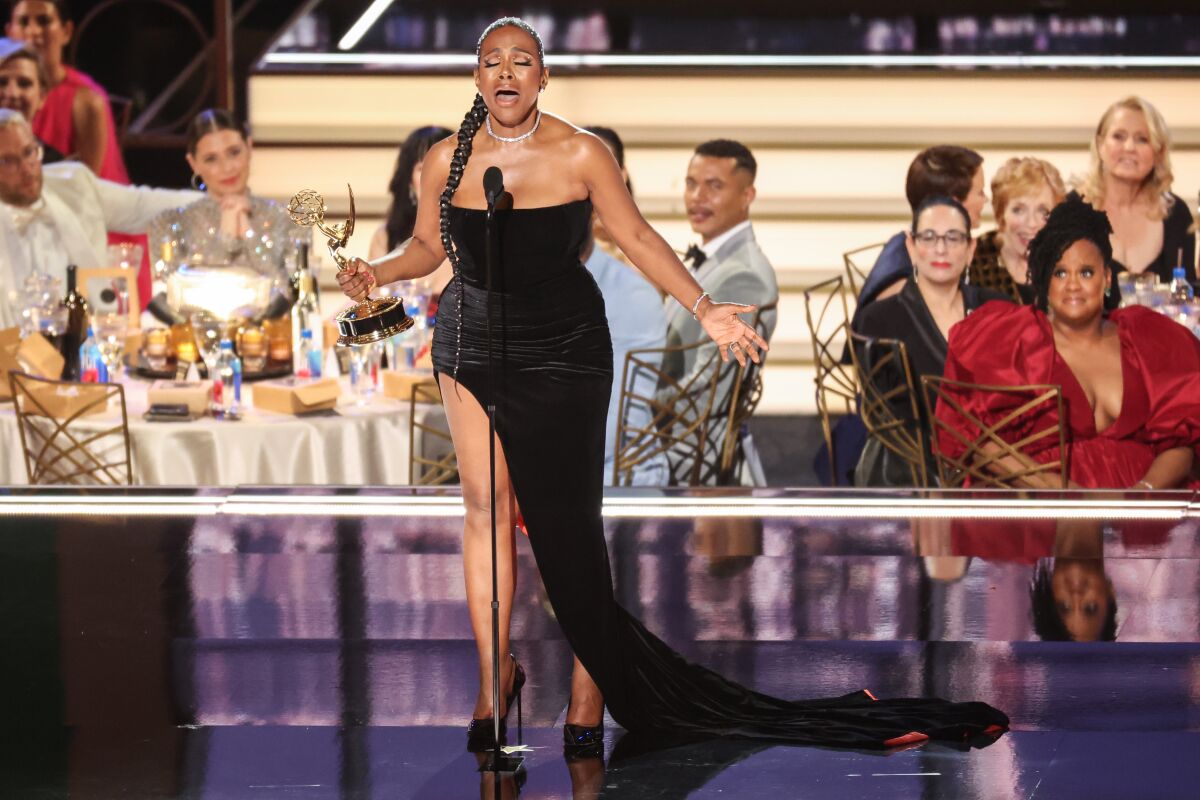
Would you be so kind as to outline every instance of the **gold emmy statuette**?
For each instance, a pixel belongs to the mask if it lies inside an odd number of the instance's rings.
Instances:
[[[339,313],[335,318],[339,334],[337,345],[363,345],[386,339],[413,326],[414,320],[405,313],[402,298],[396,297],[370,299],[369,295],[353,307]],[[349,260],[342,251],[354,230],[355,220],[354,194],[348,184],[350,204],[349,218],[343,223],[330,226],[325,223],[326,206],[323,197],[313,190],[303,190],[293,195],[287,207],[292,221],[301,226],[314,227],[326,236],[328,249],[340,272],[346,268]]]

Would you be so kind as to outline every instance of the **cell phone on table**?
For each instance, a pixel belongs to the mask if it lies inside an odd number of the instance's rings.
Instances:
[[[193,418],[189,408],[186,404],[173,404],[157,403],[150,406],[143,416],[146,421],[157,422],[166,422],[189,421]]]

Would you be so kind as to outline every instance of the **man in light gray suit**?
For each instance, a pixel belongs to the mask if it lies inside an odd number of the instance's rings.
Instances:
[[[701,237],[701,245],[690,247],[685,259],[692,266],[697,280],[715,302],[737,302],[761,307],[778,301],[776,273],[756,242],[749,214],[756,192],[754,185],[757,167],[754,156],[746,146],[736,141],[717,139],[698,145],[689,163],[684,198],[691,229]],[[699,322],[677,303],[667,302],[667,346],[686,345],[707,338]],[[699,348],[668,357],[664,370],[685,384],[704,366],[717,346],[710,341]],[[717,388],[717,403],[728,398],[736,372],[736,363],[731,360],[732,367],[724,370]],[[710,429],[708,461],[716,457],[722,444],[724,430]],[[769,342],[776,323],[776,312],[771,310],[762,315],[760,331]]]

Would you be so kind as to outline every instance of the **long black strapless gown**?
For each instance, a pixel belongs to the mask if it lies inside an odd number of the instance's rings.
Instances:
[[[1007,716],[982,702],[953,703],[936,699],[896,699],[877,701],[865,690],[829,699],[786,701],[749,690],[681,657],[615,602],[601,515],[606,414],[612,382],[612,351],[602,295],[578,257],[592,219],[590,200],[555,206],[498,212],[499,262],[494,299],[496,426],[544,585],[566,639],[599,686],[613,719],[628,731],[691,738],[722,736],[769,739],[794,743],[883,748],[927,737],[962,742],[982,739],[1007,727]],[[432,347],[436,371],[454,376],[486,408],[488,401],[485,313],[485,215],[483,211],[451,207],[451,233],[463,263],[463,285],[452,282],[443,294]],[[457,347],[461,290],[461,351]]]

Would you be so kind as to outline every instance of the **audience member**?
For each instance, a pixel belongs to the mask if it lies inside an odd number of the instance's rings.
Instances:
[[[735,302],[762,307],[779,299],[775,272],[756,240],[750,218],[750,207],[755,197],[756,160],[750,150],[740,142],[718,139],[699,144],[689,162],[685,183],[684,202],[691,229],[701,237],[701,245],[690,247],[686,259],[695,272],[696,279],[715,302]],[[672,346],[685,345],[707,339],[699,323],[688,310],[674,304],[667,304],[667,345]],[[715,344],[710,343],[669,358],[663,369],[686,385],[714,352]],[[716,458],[723,444],[725,431],[710,427],[708,444],[710,457]],[[717,405],[730,394],[736,370],[726,370],[717,391]],[[774,310],[762,314],[761,334],[769,341],[777,320]]]
[[[1183,266],[1189,281],[1196,281],[1195,262],[1196,243],[1193,220],[1185,202],[1171,191],[1173,175],[1170,157],[1170,133],[1164,119],[1154,106],[1140,97],[1132,96],[1113,103],[1101,118],[1090,147],[1091,159],[1089,172],[1076,185],[1077,194],[1095,209],[1105,212],[1113,229],[1111,241],[1116,272],[1153,273],[1160,282],[1170,282],[1174,266]]]
[[[5,37],[0,37],[0,107],[15,110],[28,120],[34,118],[44,103],[48,87],[48,78],[37,54],[25,44]],[[63,154],[42,142],[44,165],[63,160]]]
[[[1032,303],[1033,288],[1028,279],[1028,245],[1045,224],[1051,210],[1066,197],[1066,189],[1059,172],[1052,164],[1041,159],[1013,157],[1004,163],[992,179],[992,203],[998,228],[979,237],[975,253],[968,270],[968,279],[971,284],[995,290],[1020,303]]]
[[[613,345],[614,380],[609,403],[605,450],[605,481],[612,480],[626,357],[631,350],[663,347],[666,339],[666,317],[659,291],[637,271],[601,247],[594,234],[603,227],[593,214],[592,232],[579,256],[596,282],[603,297]],[[665,454],[660,454],[633,468],[630,484],[635,485],[667,485],[669,479]],[[652,422],[651,410],[648,404],[631,400],[625,422],[632,428],[646,427]],[[652,398],[657,387],[652,375],[643,373],[630,375],[630,394],[643,398]],[[623,144],[614,130],[590,128],[589,132],[604,131],[600,137],[619,160],[618,152],[623,153]],[[621,475],[618,482],[627,483],[626,475]]]
[[[904,282],[899,293],[871,304],[858,316],[855,331],[865,336],[900,340],[905,344],[912,378],[917,387],[922,375],[942,376],[947,350],[947,341],[952,327],[989,300],[1005,300],[1005,296],[988,289],[963,283],[962,277],[974,253],[975,243],[970,235],[970,214],[958,201],[946,196],[933,196],[922,201],[914,214],[911,230],[906,233],[906,252],[915,269],[913,276]],[[905,485],[912,481],[909,470],[897,456],[872,437],[866,444],[856,470],[855,483],[868,486]],[[928,441],[928,425],[918,420],[910,420],[925,427]],[[910,414],[909,409],[897,409],[904,417]]]
[[[169,208],[190,204],[198,198],[197,193],[125,186],[97,178],[83,164],[67,161],[42,167],[41,149],[28,122],[18,112],[0,108],[0,286],[6,289],[0,300],[0,328],[18,324],[20,312],[8,290],[22,286],[27,276],[37,271],[65,281],[67,265],[94,266],[106,264],[106,232],[112,230],[137,233],[144,231],[152,218]]]
[[[907,173],[905,191],[910,208],[914,213],[927,198],[937,195],[950,197],[962,204],[970,216],[970,230],[979,227],[982,210],[987,201],[984,191],[983,159],[978,153],[963,146],[941,145],[924,149],[914,158]],[[901,231],[887,241],[858,295],[855,317],[873,301],[899,293],[905,280],[912,275],[913,266],[908,253],[907,232]]]
[[[1068,200],[1056,207],[1030,247],[1029,262],[1035,293],[1034,306],[989,303],[951,331],[945,374],[949,378],[975,384],[1013,386],[1048,384],[1061,386],[1066,420],[1044,404],[999,432],[1010,443],[1058,424],[1066,426],[1070,484],[1087,488],[1176,488],[1189,483],[1196,448],[1200,443],[1200,342],[1187,328],[1156,312],[1138,305],[1107,312],[1118,299],[1110,281],[1112,266],[1111,228],[1105,215],[1078,200]],[[981,392],[958,398],[966,409],[990,424],[1009,410],[1012,399]],[[1020,460],[1045,464],[1060,459],[1056,438],[1045,437]],[[1040,473],[1027,483],[1052,488],[1061,485],[1062,475]],[[961,455],[962,447],[948,434],[938,440],[945,452]],[[953,426],[958,419],[953,410],[939,403],[937,415]]]
[[[160,281],[185,263],[246,266],[272,279],[275,297],[266,316],[274,316],[286,310],[291,300],[290,276],[296,265],[299,247],[311,241],[311,229],[293,224],[283,204],[251,194],[248,186],[253,144],[246,126],[224,109],[207,109],[192,119],[187,130],[187,163],[193,171],[192,185],[206,193],[200,200],[184,208],[171,208],[158,215],[151,224],[149,240],[157,262],[161,263]],[[168,323],[183,321],[166,305],[160,286],[150,307],[155,316]]]
[[[41,140],[69,157],[78,158],[100,178],[128,185],[129,179],[117,139],[114,120],[107,93],[90,77],[64,63],[64,52],[74,32],[73,18],[68,0],[10,0],[10,17],[6,29],[8,36],[28,43],[39,55],[49,80],[45,102],[32,122],[34,133]]]
[[[377,228],[370,241],[368,258],[375,259],[405,244],[412,237],[420,195],[420,182],[423,160],[426,154],[435,143],[452,135],[449,129],[438,126],[425,126],[412,131],[401,146],[388,188],[391,198],[384,224]],[[449,261],[445,261],[428,279],[434,296],[440,296],[442,290],[453,276]]]

